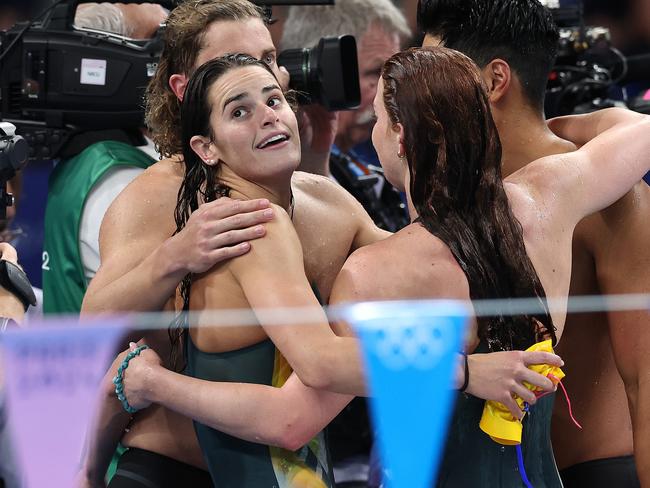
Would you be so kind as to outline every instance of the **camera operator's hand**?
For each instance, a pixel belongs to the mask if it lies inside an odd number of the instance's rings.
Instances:
[[[338,125],[338,116],[337,112],[329,112],[320,105],[314,104],[307,106],[301,107],[298,117],[300,133],[302,155],[299,170],[325,176],[329,176],[329,162],[330,150],[336,136]]]
[[[133,39],[147,39],[152,38],[156,31],[168,16],[168,11],[160,5],[152,3],[132,4],[117,3],[109,4],[88,3],[84,2],[79,4],[75,13],[75,25],[83,27],[117,33]],[[104,17],[112,18],[112,12],[121,15],[121,22],[105,25],[101,22]]]
[[[160,5],[153,3],[131,4],[126,4],[118,3],[116,5],[122,12],[129,28],[130,36],[135,39],[148,39],[152,37],[160,26],[166,19],[168,15],[168,11]]]
[[[5,317],[10,318],[20,323],[24,317],[24,305],[14,294],[0,286],[0,317]],[[8,242],[0,242],[0,259],[5,260],[13,264],[18,265],[18,259],[16,250]]]

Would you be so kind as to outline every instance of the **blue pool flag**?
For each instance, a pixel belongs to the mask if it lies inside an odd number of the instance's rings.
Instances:
[[[355,330],[361,341],[371,399],[370,406],[384,472],[384,486],[391,488],[429,488],[435,478],[443,448],[454,396],[453,381],[467,321],[471,311],[462,302],[446,301],[430,301],[404,302],[363,303],[350,306],[344,315]]]

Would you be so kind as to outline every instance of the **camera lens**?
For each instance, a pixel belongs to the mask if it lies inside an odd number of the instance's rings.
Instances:
[[[310,49],[300,49],[286,50],[279,55],[278,63],[286,68],[290,75],[290,87],[298,92],[298,99],[301,104],[318,103],[331,111],[355,108],[360,104],[360,93],[356,42],[353,36],[346,35],[335,38],[322,38],[317,47]]]

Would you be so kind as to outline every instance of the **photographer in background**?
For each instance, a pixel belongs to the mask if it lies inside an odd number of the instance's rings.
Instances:
[[[411,33],[404,15],[390,0],[340,0],[330,6],[291,6],[285,21],[281,43],[282,50],[317,46],[321,37],[335,37],[347,34],[353,35],[356,39],[359,68],[361,102],[357,109],[338,112],[338,127],[330,158],[320,161],[315,165],[304,159],[298,170],[332,177],[362,204],[378,227],[395,232],[408,223],[407,213],[399,194],[385,179],[377,160],[368,160],[361,152],[355,151],[355,146],[369,141],[375,119],[372,104],[376,91],[381,68],[386,60],[400,49]],[[316,120],[325,109],[312,105],[306,113]]]

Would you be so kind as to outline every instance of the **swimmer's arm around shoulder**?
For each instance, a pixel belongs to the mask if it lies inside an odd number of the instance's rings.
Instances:
[[[582,146],[604,132],[619,124],[628,124],[643,120],[647,116],[622,108],[609,108],[586,114],[562,116],[549,119],[547,122],[549,129],[559,137],[572,142],[578,147]]]
[[[531,364],[550,364],[562,366],[561,359],[556,355],[544,352],[506,351],[486,354],[468,354],[469,380],[466,392],[483,399],[500,401],[505,404],[518,419],[523,414],[511,396],[514,392],[533,405],[536,397],[524,385],[525,381],[548,391],[553,390],[553,385],[549,379],[527,368]],[[377,300],[414,298],[408,291],[406,296],[400,288],[397,277],[392,276],[387,279],[377,275],[376,270],[381,263],[400,255],[393,247],[385,247],[371,246],[355,252],[349,257],[334,284],[330,299],[331,305]],[[465,292],[466,284],[451,279],[444,265],[432,266],[428,275],[419,275],[424,281],[420,289],[425,290],[420,298],[461,298]],[[459,389],[464,382],[466,373],[462,356],[458,354],[456,371],[454,379],[454,388]],[[352,333],[349,324],[340,322],[334,325],[336,331],[341,334]],[[405,272],[403,279],[416,279],[410,276]],[[408,264],[400,268],[408,271]]]
[[[267,237],[251,244],[251,251],[230,263],[230,270],[238,281],[259,322],[269,337],[287,360],[303,383],[312,387],[347,394],[363,394],[365,386],[356,338],[340,337],[334,334],[323,311],[312,290],[305,273],[301,245],[288,215],[277,206],[275,220],[267,225]],[[290,323],[278,319],[271,311],[283,308]],[[290,312],[294,308],[300,308],[305,318],[297,318],[298,311]]]
[[[346,205],[349,209],[348,212],[351,217],[350,222],[356,227],[356,231],[351,251],[358,249],[382,240],[390,236],[391,232],[379,228],[372,220],[367,212],[359,202],[346,191],[341,188],[341,192],[345,193]]]
[[[391,235],[391,233],[376,226],[363,206],[346,190],[338,184],[327,178],[321,178],[323,189],[319,199],[328,205],[332,212],[336,212],[338,220],[342,226],[350,226],[354,232],[354,236],[351,248],[350,253],[362,247],[384,239]]]
[[[84,313],[124,311],[159,311],[174,293],[180,280],[189,272],[202,272],[219,262],[248,252],[250,244],[246,241],[264,236],[263,223],[273,218],[268,213],[268,200],[235,201],[225,198],[202,205],[193,213],[182,231],[172,236],[175,229],[173,217],[177,188],[165,186],[146,173],[139,177],[116,199],[107,212],[100,231],[100,245],[101,265],[95,277],[91,282],[85,295],[82,309]]]
[[[294,373],[281,388],[265,385],[241,383],[213,382],[187,377],[158,366],[153,368],[147,384],[152,385],[149,400],[230,435],[252,442],[277,446],[294,451],[302,447],[327,425],[354,397],[306,387]]]
[[[632,188],[650,169],[650,117],[623,109],[610,109],[594,114],[559,119],[551,124],[560,135],[564,135],[577,144],[584,143],[580,149],[571,153],[546,157],[535,161],[509,177],[508,181],[525,183],[545,203],[548,213],[559,223],[575,226],[579,220],[614,203]]]

